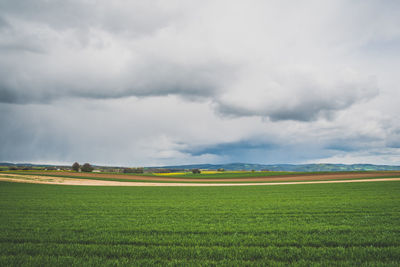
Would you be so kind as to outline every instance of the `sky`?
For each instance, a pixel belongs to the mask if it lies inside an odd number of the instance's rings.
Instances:
[[[70,164],[76,161],[105,165],[130,166],[156,166],[181,164],[242,162],[270,164],[285,163],[366,163],[400,165],[400,0],[255,1],[184,0],[156,1],[106,1],[76,0],[51,1],[39,0],[25,1],[0,0],[0,162],[18,162]]]

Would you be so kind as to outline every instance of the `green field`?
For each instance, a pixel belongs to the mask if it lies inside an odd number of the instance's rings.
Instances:
[[[221,179],[226,178],[240,178],[259,177],[276,176],[285,175],[318,174],[323,174],[329,172],[281,172],[263,171],[251,172],[247,171],[233,172],[228,171],[224,172],[221,172],[209,174],[209,173],[194,174],[190,172],[185,172],[184,174],[178,173],[170,173],[167,175],[151,173],[141,173],[137,174],[131,173],[122,173],[102,172],[99,174],[121,175],[138,177],[142,176],[147,177],[172,178],[196,178],[200,179],[215,178]],[[59,172],[49,171],[40,171],[30,170],[28,171],[4,171],[3,173],[30,175],[36,174],[53,176],[78,178],[89,178],[84,176],[87,173],[81,173],[81,176],[73,176],[69,175],[70,171]],[[48,174],[45,173],[48,172]]]
[[[351,184],[340,184],[233,187],[92,187],[24,184],[0,182],[0,266],[19,266],[28,265],[47,266],[62,265],[66,266],[131,265],[215,265],[219,266],[266,265],[282,265],[293,264],[305,266],[316,265],[373,265],[398,266],[400,262],[400,182],[375,182]]]

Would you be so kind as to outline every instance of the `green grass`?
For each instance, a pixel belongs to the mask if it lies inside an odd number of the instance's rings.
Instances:
[[[90,187],[23,184],[0,182],[0,266],[22,266],[27,265],[48,266],[61,265],[65,266],[132,265],[216,265],[220,266],[265,265],[284,266],[291,264],[304,266],[317,265],[373,265],[398,266],[400,262],[400,182],[377,182],[351,184],[340,184],[237,187]]]

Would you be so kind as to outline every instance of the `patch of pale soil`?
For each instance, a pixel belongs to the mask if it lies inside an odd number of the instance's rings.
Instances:
[[[371,182],[388,181],[400,181],[400,178],[390,178],[368,179],[346,180],[313,181],[291,182],[260,183],[166,183],[144,182],[123,182],[115,181],[93,180],[69,178],[44,176],[26,175],[0,174],[0,181],[5,181],[25,183],[46,184],[71,185],[92,186],[250,186],[273,185],[309,184],[316,184],[339,183]]]
[[[36,174],[55,175],[78,176],[92,178],[108,178],[126,180],[158,181],[173,182],[246,182],[264,182],[287,181],[303,181],[326,180],[353,179],[363,178],[386,177],[400,176],[400,172],[398,171],[351,172],[339,172],[319,174],[312,173],[310,174],[276,175],[277,176],[252,177],[222,178],[203,178],[165,177],[131,175],[115,174],[91,173],[61,172],[35,172]]]

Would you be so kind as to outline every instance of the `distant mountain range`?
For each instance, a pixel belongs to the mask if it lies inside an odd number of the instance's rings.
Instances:
[[[154,167],[146,167],[152,169],[194,169],[198,168],[199,169],[212,170],[221,169],[234,171],[241,170],[248,170],[246,171],[254,170],[258,171],[262,170],[277,171],[285,171],[308,172],[342,171],[371,171],[394,170],[400,170],[400,166],[386,165],[360,164],[349,164],[351,165],[343,164],[258,164],[236,163],[229,163],[227,164],[203,164],[181,165]],[[0,166],[34,167],[50,167],[54,166],[63,167],[71,167],[64,165],[36,164],[24,163],[0,163]],[[110,167],[112,166],[95,166],[98,167]],[[112,167],[114,168],[123,168],[121,167]]]
[[[254,170],[285,171],[308,172],[340,171],[362,171],[395,170],[400,170],[400,166],[383,165],[363,164],[353,164],[349,165],[345,164],[275,164],[271,165],[261,164],[232,163],[227,164],[198,164],[188,165],[166,166],[161,168],[176,169],[192,169],[196,168],[201,169],[219,169],[221,168],[227,170]]]

